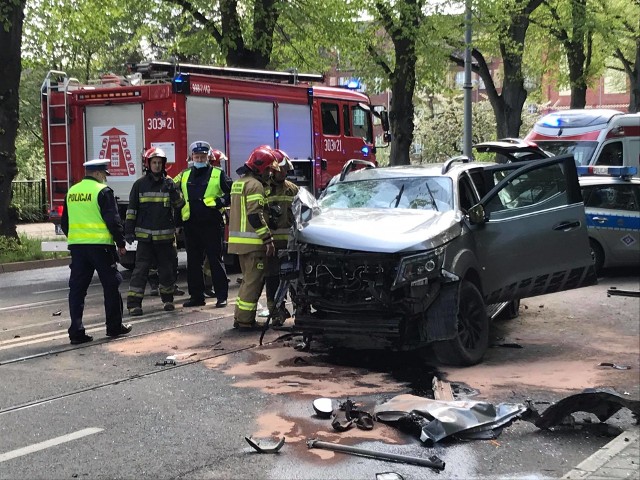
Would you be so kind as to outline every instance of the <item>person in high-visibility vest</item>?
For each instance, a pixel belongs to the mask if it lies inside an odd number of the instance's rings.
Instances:
[[[182,305],[186,307],[205,306],[203,266],[205,255],[209,259],[212,271],[212,281],[217,299],[216,308],[227,307],[228,281],[222,257],[224,224],[223,212],[230,202],[229,197],[232,181],[222,170],[209,164],[208,157],[211,147],[209,143],[204,141],[196,141],[191,144],[189,150],[193,166],[182,172],[174,180],[180,187],[185,203],[181,210],[187,253],[187,275],[190,298]]]
[[[71,322],[68,332],[71,344],[80,344],[92,341],[93,337],[87,334],[82,322],[86,293],[96,270],[103,288],[106,319],[106,335],[112,337],[127,334],[132,330],[131,326],[122,324],[123,304],[119,289],[123,278],[117,268],[118,256],[126,254],[124,232],[113,190],[106,185],[110,160],[106,159],[97,159],[84,162],[86,176],[78,183],[72,186],[66,194],[61,222],[61,227],[67,238],[68,247],[71,253],[69,288],[69,307]]]
[[[175,307],[173,303],[175,290],[177,253],[176,248],[174,208],[181,208],[184,202],[173,180],[166,175],[167,154],[161,148],[153,147],[145,151],[143,158],[146,174],[135,181],[131,189],[125,223],[125,239],[130,243],[137,241],[137,246],[135,266],[131,276],[127,298],[127,307],[130,316],[143,316],[142,303],[150,270],[153,266],[157,267],[159,278],[159,291],[165,311],[173,311]]]
[[[259,147],[253,150],[245,164],[236,171],[241,177],[232,184],[228,247],[228,251],[238,255],[243,279],[239,290],[234,313],[234,328],[245,330],[253,329],[256,325],[255,319],[258,301],[263,288],[266,258],[275,255],[275,250],[272,234],[268,225],[268,213],[266,209],[265,188],[273,171],[280,169],[271,147]]]
[[[209,152],[208,159],[210,166],[221,169],[226,173],[228,158],[221,150],[213,149]],[[209,259],[207,257],[205,260],[203,272],[204,272],[204,278],[205,288],[204,293],[206,297],[212,298],[216,296],[213,286],[213,278],[212,271]],[[225,224],[228,223],[228,207],[223,210],[223,217]],[[218,261],[223,263],[222,252]],[[224,231],[221,231],[222,241],[224,241]]]
[[[265,280],[267,304],[272,325],[281,326],[290,315],[283,303],[275,305],[275,297],[280,281],[280,260],[278,256],[279,251],[286,249],[293,220],[293,214],[291,210],[292,203],[299,190],[298,186],[286,179],[288,173],[293,171],[293,165],[285,152],[275,148],[274,153],[279,164],[279,171],[274,172],[270,184],[266,198],[269,214],[269,222],[277,254],[266,259]]]

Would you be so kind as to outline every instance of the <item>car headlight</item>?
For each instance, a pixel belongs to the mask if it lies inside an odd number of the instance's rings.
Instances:
[[[401,260],[396,277],[392,286],[392,289],[398,288],[407,284],[422,280],[426,280],[434,277],[438,275],[442,265],[442,259],[443,249],[440,248],[429,252],[405,257]]]

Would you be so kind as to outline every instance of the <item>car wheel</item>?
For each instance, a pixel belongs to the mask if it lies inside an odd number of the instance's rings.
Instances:
[[[601,275],[600,274],[603,268],[604,262],[604,252],[602,248],[599,243],[595,240],[590,238],[589,240],[592,258],[594,263],[594,267],[597,275]]]
[[[434,345],[434,351],[440,363],[459,366],[468,366],[480,363],[488,347],[489,333],[489,318],[486,312],[486,307],[481,294],[476,286],[468,281],[463,281],[461,285],[458,303],[458,331],[456,337],[450,340],[437,342]]]

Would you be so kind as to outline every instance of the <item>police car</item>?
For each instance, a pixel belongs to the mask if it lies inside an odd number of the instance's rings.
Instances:
[[[631,167],[578,166],[579,181],[583,196],[590,244],[597,273],[606,267],[621,266],[632,266],[640,264],[640,178],[632,176],[637,174],[637,168]]]

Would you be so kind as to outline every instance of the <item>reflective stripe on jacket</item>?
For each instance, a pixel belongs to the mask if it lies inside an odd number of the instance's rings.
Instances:
[[[102,216],[98,202],[98,195],[107,185],[91,179],[84,179],[71,187],[68,192],[66,198],[66,202],[69,220],[68,245],[77,244],[85,244],[114,245],[114,240]]]
[[[298,186],[287,180],[281,183],[272,182],[270,191],[267,194],[266,201],[270,209],[275,206],[279,207],[279,215],[276,219],[271,215],[270,224],[275,246],[281,249],[286,247],[289,236],[291,226],[293,222],[291,207],[292,202],[299,190]]]
[[[221,187],[220,180],[222,171],[218,168],[212,168],[211,173],[203,199],[204,204],[209,207],[215,207],[216,200],[224,196],[224,193]],[[188,180],[191,174],[191,169],[187,169],[179,175],[179,180],[185,203],[181,210],[181,216],[183,221],[187,221],[190,217],[190,210],[188,188],[187,189]]]
[[[267,224],[268,216],[265,206],[266,205],[264,187],[259,180],[249,173],[233,183],[231,190],[231,203],[229,227],[228,248],[229,253],[244,254],[255,251],[267,250],[264,244],[272,240],[271,232]],[[248,220],[252,214],[259,219],[260,225],[256,230]]]
[[[156,178],[148,172],[144,177],[139,178],[132,187],[129,199],[129,207],[126,212],[125,227],[125,234],[130,235],[134,234],[136,239],[140,241],[167,242],[175,242],[175,221],[173,211],[174,207],[180,207],[182,200],[178,191],[174,187],[170,178]]]

